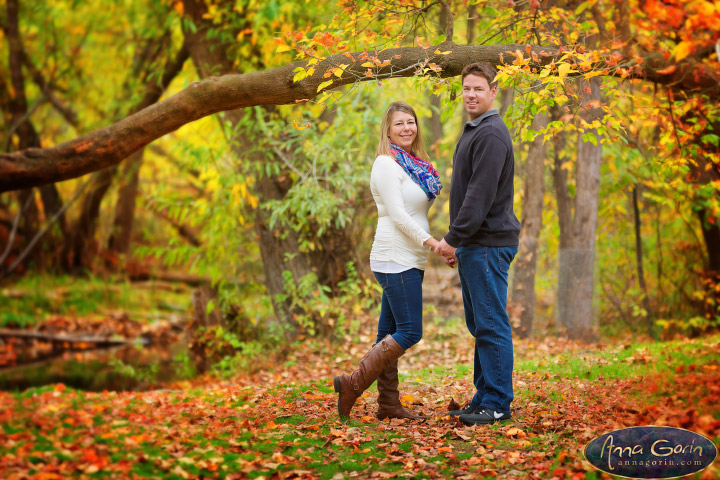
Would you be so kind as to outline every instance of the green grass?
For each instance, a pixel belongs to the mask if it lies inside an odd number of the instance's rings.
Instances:
[[[147,318],[148,313],[153,314],[171,311],[184,311],[189,308],[190,296],[189,292],[180,292],[137,287],[127,281],[112,277],[107,278],[93,277],[82,278],[69,276],[28,275],[13,284],[1,287],[13,293],[18,292],[22,295],[0,294],[0,327],[10,326],[23,328],[30,327],[52,314],[82,316],[114,310],[125,310],[134,319],[133,313],[139,313],[138,318]]]
[[[652,373],[674,372],[678,369],[720,361],[720,352],[703,347],[702,343],[711,344],[720,342],[720,335],[714,335],[695,341],[648,342],[634,344],[627,347],[616,347],[611,349],[562,354],[539,360],[535,359],[527,360],[520,359],[516,361],[515,370],[519,372],[541,372],[570,379],[578,378],[592,380],[600,378],[611,379],[623,379],[642,376]]]

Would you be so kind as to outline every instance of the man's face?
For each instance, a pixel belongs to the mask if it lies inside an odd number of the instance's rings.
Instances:
[[[473,74],[469,74],[463,80],[463,90],[462,94],[464,107],[469,116],[470,120],[474,120],[488,111],[492,108],[494,100],[496,96],[497,88],[495,87],[490,88],[488,82],[484,77]]]

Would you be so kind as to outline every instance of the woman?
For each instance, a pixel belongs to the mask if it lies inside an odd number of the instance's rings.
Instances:
[[[370,257],[371,268],[383,291],[376,343],[359,362],[358,369],[349,375],[341,375],[334,378],[334,387],[338,395],[338,410],[341,417],[347,417],[358,397],[377,379],[378,405],[377,418],[421,418],[406,411],[399,400],[397,359],[422,338],[422,283],[427,260],[427,250],[436,246],[439,242],[430,235],[427,214],[430,207],[442,187],[438,174],[431,164],[423,159],[427,157],[422,142],[415,111],[405,102],[395,102],[387,109],[382,122],[380,139],[371,175],[371,191],[378,209],[378,223]],[[441,257],[451,267],[455,262]]]

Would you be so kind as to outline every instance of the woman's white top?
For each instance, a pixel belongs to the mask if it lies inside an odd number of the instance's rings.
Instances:
[[[376,158],[372,168],[370,186],[378,211],[378,221],[370,257],[372,271],[394,274],[411,268],[426,269],[428,247],[422,245],[432,236],[429,234],[428,211],[433,202],[429,200],[424,192],[391,156],[381,155]],[[399,267],[406,267],[398,271]]]

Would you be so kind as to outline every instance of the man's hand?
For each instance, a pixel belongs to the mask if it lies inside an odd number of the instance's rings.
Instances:
[[[443,263],[444,263],[451,268],[454,268],[457,263],[457,259],[453,256],[454,257],[447,257],[440,255],[439,256],[439,257]]]
[[[438,244],[433,247],[433,252],[438,255],[448,266],[453,267],[457,263],[457,259],[455,255],[456,247],[453,247],[446,243],[444,237]]]
[[[444,238],[433,248],[434,253],[442,256],[449,257],[455,257],[456,247],[451,246],[446,242]]]

